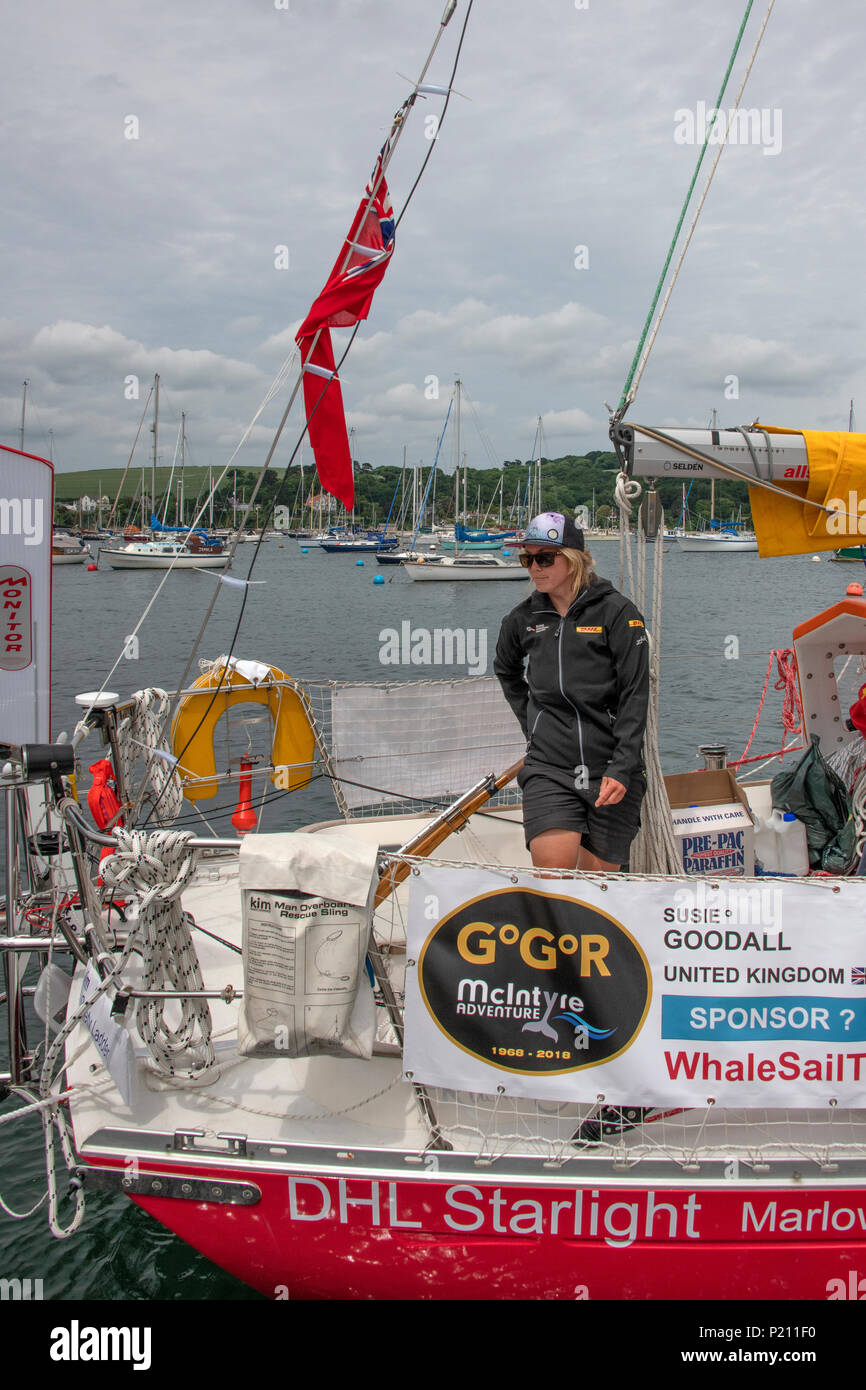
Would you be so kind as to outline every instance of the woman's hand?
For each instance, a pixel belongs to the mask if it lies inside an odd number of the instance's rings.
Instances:
[[[621,783],[609,777],[603,777],[601,784],[600,794],[594,806],[598,807],[617,804],[626,796],[626,787]]]

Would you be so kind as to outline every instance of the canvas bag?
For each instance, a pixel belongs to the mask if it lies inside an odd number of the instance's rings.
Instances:
[[[238,1051],[242,1055],[294,1058],[322,1055],[370,1058],[375,1034],[375,1002],[365,966],[377,880],[377,846],[354,843],[344,835],[324,832],[249,836],[240,847],[240,864],[243,922],[244,995],[238,1025]]]

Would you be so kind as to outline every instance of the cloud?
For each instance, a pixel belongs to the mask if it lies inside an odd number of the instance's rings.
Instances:
[[[33,360],[57,379],[75,380],[84,376],[94,367],[111,367],[119,379],[131,373],[164,374],[175,390],[232,386],[248,387],[260,379],[258,371],[248,364],[219,356],[209,350],[161,347],[148,348],[140,342],[127,338],[107,324],[98,327],[92,324],[60,321],[36,331],[32,344]]]
[[[15,444],[22,379],[31,379],[28,429],[54,432],[59,468],[98,466],[128,452],[141,405],[123,398],[124,376],[162,377],[167,426],[185,408],[200,449],[221,457],[253,414],[336,257],[391,118],[436,29],[426,0],[292,0],[288,9],[215,0],[203,7],[154,0],[144,9],[97,0],[84,7],[45,0],[37,7],[18,6],[4,30],[4,105],[8,137],[0,148],[0,181],[11,191],[0,227],[4,322],[0,322],[0,434]],[[403,452],[428,457],[455,377],[460,376],[501,458],[526,455],[539,411],[564,448],[605,448],[604,399],[618,400],[697,153],[674,142],[675,111],[709,99],[728,58],[731,36],[715,11],[667,0],[661,27],[657,7],[633,0],[578,9],[562,0],[500,0],[473,9],[454,85],[471,100],[453,99],[432,151],[424,121],[443,106],[432,96],[411,111],[387,174],[395,208],[401,210],[427,153],[432,156],[399,225],[395,257],[342,371],[345,407],[371,463]],[[830,14],[799,4],[769,26],[748,85],[748,106],[783,112],[783,148],[773,159],[747,144],[724,153],[635,404],[645,420],[705,419],[724,403],[725,377],[738,375],[741,417],[829,419],[866,394],[859,327],[864,190],[857,178],[864,116],[856,64],[839,63],[862,23],[860,0],[837,0]],[[459,13],[444,34],[428,78],[447,80],[461,23]],[[290,270],[275,270],[276,245],[290,248]],[[265,433],[282,407],[274,402],[255,427]],[[124,138],[127,115],[139,116],[138,139]],[[589,247],[588,266],[575,266],[575,246]],[[617,81],[606,80],[611,52],[617,53]],[[424,394],[432,376],[439,380],[439,401]]]
[[[551,411],[542,414],[542,423],[545,433],[551,437],[577,435],[582,435],[594,429],[603,428],[607,420],[601,412],[595,419],[586,412],[579,409]],[[531,423],[527,422],[527,430]]]

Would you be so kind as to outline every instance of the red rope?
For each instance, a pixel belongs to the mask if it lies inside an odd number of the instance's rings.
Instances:
[[[799,689],[796,657],[792,648],[775,651],[779,678],[775,683],[774,689],[785,691],[782,716],[784,730],[790,734],[801,734],[803,715]]]
[[[782,748],[772,753],[757,755],[747,758],[745,757],[735,761],[728,761],[725,766],[733,768],[749,763],[759,762],[771,759],[775,757],[783,757],[785,753],[790,753],[796,751],[802,751],[805,745],[795,745]]]
[[[788,735],[802,734],[802,709],[798,685],[796,657],[793,649],[773,649],[770,654],[766,673],[755,720],[744,752],[740,759],[727,765],[735,767],[747,762],[760,761],[757,757],[746,758],[757,729],[769,684],[774,658],[777,666],[778,678],[774,684],[774,689],[784,691],[782,719],[784,733],[782,747],[778,754],[768,755],[784,757],[786,752],[797,751],[785,746]]]

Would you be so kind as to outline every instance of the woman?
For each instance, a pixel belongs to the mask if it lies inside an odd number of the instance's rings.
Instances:
[[[636,608],[607,581],[597,577],[580,528],[558,512],[535,516],[526,529],[520,557],[535,583],[535,592],[503,619],[493,668],[527,738],[527,754],[518,781],[523,791],[525,839],[535,867],[616,871],[627,862],[630,846],[638,830],[645,779],[641,753],[648,703],[648,643],[643,620]]]

